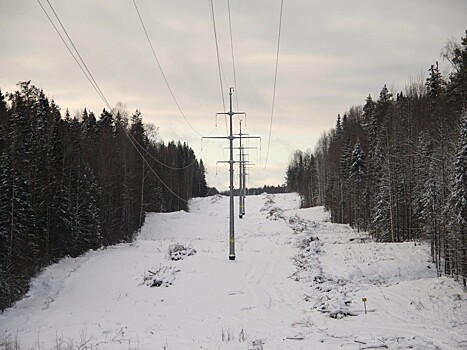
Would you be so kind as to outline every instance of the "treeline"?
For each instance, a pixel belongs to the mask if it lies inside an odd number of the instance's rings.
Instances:
[[[467,32],[461,43],[448,45],[444,55],[452,65],[452,73],[447,77],[442,76],[437,63],[431,66],[428,77],[425,82],[409,84],[404,91],[393,94],[384,86],[376,101],[369,95],[363,106],[354,106],[338,120],[334,129],[322,135],[314,152],[295,152],[286,172],[287,187],[301,195],[304,206],[323,205],[329,210],[334,222],[347,223],[360,230],[367,230],[378,241],[397,242],[422,239],[430,240],[433,260],[437,265],[439,273],[462,277],[465,286],[467,272]]]
[[[157,139],[146,129],[139,111],[129,116],[122,112],[103,110],[99,118],[87,110],[72,118],[68,112],[62,117],[59,107],[45,96],[44,92],[27,82],[18,84],[19,90],[5,96],[0,91],[0,311],[20,298],[28,290],[29,280],[45,266],[67,256],[75,257],[88,250],[132,240],[135,234],[142,225],[147,211],[170,211],[187,209],[187,200],[194,196],[204,196],[207,192],[203,162],[197,160],[192,149],[186,144],[172,142],[165,144]]]
[[[285,184],[281,184],[283,185],[276,185],[278,186],[270,185],[264,185],[263,187],[251,188],[247,188],[246,190],[246,194],[249,195],[258,195],[263,193],[274,194],[285,193],[289,192]]]
[[[274,194],[285,193],[289,192],[285,184],[281,184],[283,185],[276,185],[278,186],[270,185],[265,185],[262,187],[256,187],[246,188],[245,190],[245,194],[248,195],[259,195],[263,193]],[[239,189],[234,189],[234,196],[238,196],[239,194]],[[223,195],[229,196],[229,191],[227,190],[220,193]]]

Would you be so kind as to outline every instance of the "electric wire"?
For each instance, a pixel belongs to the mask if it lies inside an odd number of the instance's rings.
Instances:
[[[109,108],[111,113],[113,114],[112,109],[105,96],[100,89],[96,88],[89,77],[86,72],[79,63],[79,62],[73,54],[60,32],[53,22],[45,9],[40,1],[41,0],[37,0],[37,1],[47,17],[61,39],[75,60],[75,61],[81,69],[83,73],[88,79],[95,89],[97,93]],[[177,194],[165,183],[151,166],[132,139],[129,135],[129,131],[123,126],[118,123],[115,123],[122,128],[135,149],[147,165],[151,171],[166,189],[177,198],[187,203],[189,202]],[[59,16],[54,12],[57,17]],[[77,51],[76,47],[73,48]]]
[[[209,5],[210,7],[212,22],[214,35],[216,51],[218,67],[218,71],[220,84],[221,94],[223,106],[224,114],[226,111],[226,109],[224,95],[224,91],[222,79],[222,73],[221,62],[220,58],[218,42],[216,24],[215,19],[215,15],[213,2],[212,0],[208,0]],[[228,133],[227,121],[225,117],[224,116],[226,131]]]
[[[162,166],[172,170],[184,170],[192,166],[197,160],[196,158],[189,164],[185,166],[181,167],[173,167],[166,164],[159,160],[148,151],[144,146],[140,144],[138,140],[129,132],[128,135],[131,139],[132,138],[135,143],[140,147],[141,147],[148,156],[154,160],[159,164]]]
[[[177,107],[180,113],[190,127],[198,136],[202,136],[192,125],[186,116],[181,107],[170,85],[162,67],[156,53],[149,36],[145,26],[141,15],[135,0],[133,0],[133,3],[147,40],[151,49],[154,58],[165,83],[165,84],[171,95],[173,100]]]
[[[280,42],[281,34],[282,21],[283,9],[283,0],[281,0],[280,13],[279,23],[278,36],[277,45],[276,58],[275,69],[274,80],[273,91],[272,102],[270,122],[269,132],[268,143],[265,162],[264,168],[268,167],[267,166],[268,158],[269,154],[271,137],[273,120],[275,103],[276,90],[277,80],[278,67],[279,57]]]
[[[103,98],[104,98],[107,105],[110,106],[110,105],[105,97],[96,81],[87,66],[76,47],[73,41],[68,34],[68,33],[63,24],[49,0],[46,0],[48,4],[65,34],[75,51],[87,72],[99,91]]]
[[[220,57],[218,43],[217,32],[215,18],[214,7],[213,2],[212,0],[208,0],[210,7],[211,16],[213,28],[214,38],[215,40],[216,54],[218,66],[218,71],[221,90],[221,95],[223,104],[223,108],[224,112],[226,111],[224,95],[224,92],[222,78],[222,71]]]
[[[113,114],[111,106],[79,52],[55,10],[49,0],[46,0],[48,4],[66,36],[70,42],[79,59],[75,55],[39,0],[37,0],[41,8],[58,35],[77,64],[85,76],[109,110]],[[160,161],[147,151],[129,132],[123,125],[116,124],[122,128],[135,149],[159,181],[177,198],[187,203],[187,201],[175,193],[159,176],[141,152],[137,145],[159,164],[167,168],[174,170],[183,170],[193,165],[196,161],[196,159],[192,161],[189,165],[182,167],[172,167]],[[186,117],[177,100],[162,68],[148,34],[143,21],[135,0],[133,0],[134,5],[154,57],[168,89],[181,114],[195,133],[201,136],[194,128]],[[214,33],[215,39],[221,90],[223,92],[222,77],[223,72],[220,59],[215,22],[214,8],[211,0],[210,2]],[[224,97],[222,92],[223,107],[225,112],[225,104]],[[232,59],[233,57],[233,52],[232,33],[231,37]],[[235,71],[235,67],[233,62],[234,76],[235,85],[236,84]],[[229,24],[231,29],[230,18],[230,3],[229,6]],[[238,99],[237,101],[237,109],[238,107]]]
[[[97,87],[96,86],[86,72],[67,43],[45,9],[40,0],[37,0],[38,3],[46,16],[58,35],[65,46],[82,72],[85,76],[96,92],[103,101],[111,110],[110,105],[103,95],[99,88]]]
[[[129,132],[128,131],[125,127],[121,126],[125,133],[128,137],[135,149],[141,157],[151,171],[156,177],[167,189],[170,193],[180,200],[184,201],[183,202],[187,203],[190,202],[181,197],[177,194],[167,185],[165,183],[149,163],[137,146],[129,136]]]

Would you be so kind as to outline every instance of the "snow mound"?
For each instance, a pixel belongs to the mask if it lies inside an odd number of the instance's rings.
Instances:
[[[175,243],[177,244],[170,245],[168,251],[169,259],[173,261],[177,261],[182,260],[189,256],[196,254],[196,250],[190,245],[189,246],[185,246],[181,244]]]
[[[264,214],[265,214],[268,219],[273,220],[278,220],[280,219],[285,220],[284,211],[280,207],[276,205],[275,198],[276,197],[272,194],[261,194],[262,198],[264,198],[265,202],[263,207],[262,207],[260,211]]]
[[[180,270],[179,268],[172,266],[163,266],[156,271],[148,270],[147,272],[148,274],[145,273],[144,278],[144,285],[151,287],[169,287],[175,281],[176,275]]]
[[[211,204],[217,203],[221,201],[223,198],[223,196],[219,194],[216,195],[211,197],[209,201],[210,201]]]
[[[265,348],[262,346],[266,344],[266,341],[263,339],[257,339],[253,341],[249,347],[248,350],[262,350]]]

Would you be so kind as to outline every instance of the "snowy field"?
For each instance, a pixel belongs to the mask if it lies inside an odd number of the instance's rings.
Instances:
[[[383,244],[371,242],[365,234],[355,232],[346,225],[331,224],[323,208],[299,209],[298,195],[288,194],[247,197],[245,218],[236,220],[236,261],[228,261],[228,198],[221,196],[191,200],[189,213],[149,214],[140,235],[135,242],[88,253],[76,259],[65,259],[47,269],[32,281],[32,288],[28,296],[0,315],[0,344],[6,340],[17,341],[22,349],[241,349],[249,350],[300,349],[467,349],[467,296],[456,282],[448,278],[438,278],[429,257],[429,246],[418,243]],[[362,298],[367,300],[365,313]]]

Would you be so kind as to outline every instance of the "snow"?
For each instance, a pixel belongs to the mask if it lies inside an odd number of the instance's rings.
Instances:
[[[246,217],[236,220],[236,261],[228,260],[228,198],[220,196],[192,199],[189,212],[149,214],[136,242],[90,252],[78,258],[67,258],[46,269],[33,280],[28,296],[0,315],[0,339],[18,339],[21,349],[58,349],[57,344],[65,344],[60,348],[113,349],[322,349],[408,348],[425,349],[467,349],[467,296],[458,283],[452,279],[436,276],[435,268],[430,261],[428,245],[413,242],[393,244],[375,243],[364,233],[357,233],[348,226],[330,223],[328,214],[322,208],[298,209],[300,201],[296,194],[249,196],[246,200]],[[362,298],[367,298],[365,315]],[[156,280],[158,288],[151,288]]]

